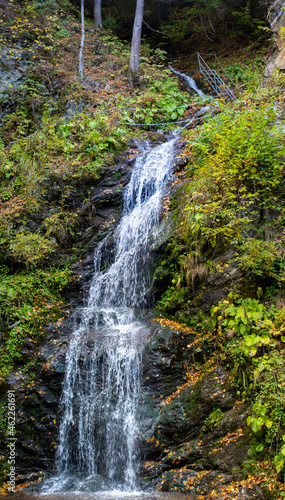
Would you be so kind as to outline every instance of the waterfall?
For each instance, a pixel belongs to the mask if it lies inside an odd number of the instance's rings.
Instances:
[[[203,96],[205,95],[202,90],[199,89],[196,84],[195,80],[189,76],[188,77],[185,73],[181,73],[170,66],[169,65],[169,69],[176,75],[181,77],[191,89],[193,89],[198,95]]]
[[[80,312],[78,325],[72,334],[66,361],[66,368],[61,401],[62,414],[56,460],[58,475],[44,485],[43,491],[51,493],[62,491],[86,491],[111,490],[132,491],[137,488],[139,430],[138,407],[140,392],[140,362],[145,326],[136,316],[136,309],[141,310],[147,306],[147,294],[150,284],[150,247],[157,234],[164,186],[171,175],[176,138],[151,150],[135,162],[130,181],[125,190],[123,216],[114,234],[114,260],[109,266],[104,255],[109,236],[100,243],[95,254],[95,271],[86,306]]]

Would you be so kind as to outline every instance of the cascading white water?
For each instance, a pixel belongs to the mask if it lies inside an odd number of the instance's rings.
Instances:
[[[99,245],[95,255],[95,273],[90,290],[88,302],[81,312],[79,325],[72,334],[66,361],[66,369],[61,402],[62,414],[59,435],[59,443],[56,456],[58,475],[44,486],[43,491],[55,492],[69,490],[93,491],[116,489],[131,491],[135,489],[138,464],[138,455],[137,451],[139,428],[137,411],[140,392],[140,347],[145,325],[136,319],[135,308],[144,308],[148,304],[146,299],[149,283],[150,247],[157,234],[164,186],[171,173],[176,138],[156,148],[136,160],[124,197],[124,214],[114,234],[115,260],[105,271],[104,253],[108,237]]]
[[[169,66],[170,70],[176,75],[179,76],[184,79],[187,85],[195,91],[198,95],[203,96],[205,95],[202,90],[198,88],[196,83],[194,79],[184,73],[180,73],[179,71],[174,69],[173,67]]]

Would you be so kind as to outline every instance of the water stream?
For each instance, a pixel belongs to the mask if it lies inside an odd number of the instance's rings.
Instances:
[[[124,492],[116,490],[108,492],[102,491],[90,493],[82,492],[71,492],[48,494],[42,494],[40,495],[33,493],[22,492],[18,494],[17,493],[13,494],[13,500],[190,500],[189,495],[187,495],[176,493],[154,492]],[[0,500],[7,500],[7,496],[0,495]]]
[[[166,143],[151,150],[136,160],[129,183],[125,190],[123,216],[115,232],[100,243],[95,254],[95,272],[86,306],[80,311],[78,323],[71,337],[66,363],[66,369],[61,401],[62,413],[56,459],[58,474],[44,484],[42,492],[52,494],[60,492],[99,492],[108,491],[133,492],[138,490],[137,475],[139,464],[138,450],[139,430],[138,408],[141,378],[140,369],[141,352],[147,327],[137,317],[137,311],[147,307],[150,282],[150,247],[157,234],[160,216],[161,202],[165,185],[171,174],[176,138]],[[110,252],[106,257],[106,248],[110,246],[109,237],[114,239],[113,252],[110,264]]]
[[[203,96],[205,95],[202,90],[198,88],[196,83],[194,79],[184,73],[182,73],[170,66],[169,65],[169,69],[176,75],[181,77],[191,89],[195,91],[198,95]]]

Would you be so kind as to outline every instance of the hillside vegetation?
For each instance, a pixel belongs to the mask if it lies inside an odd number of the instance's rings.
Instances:
[[[196,383],[215,367],[223,366],[228,372],[226,386],[237,399],[237,404],[246,404],[248,417],[243,432],[249,445],[248,460],[243,463],[243,474],[251,479],[250,484],[266,484],[273,496],[267,490],[267,498],[280,498],[284,486],[278,486],[276,472],[281,474],[284,464],[285,445],[284,392],[284,337],[285,320],[284,281],[284,137],[279,118],[284,112],[283,77],[270,86],[263,85],[257,93],[244,95],[233,106],[222,105],[221,112],[190,133],[185,133],[188,142],[187,151],[189,158],[186,175],[187,179],[172,202],[175,232],[167,246],[156,271],[158,282],[168,280],[169,284],[157,305],[169,319],[157,320],[176,331],[190,361],[187,367],[190,385],[193,376]],[[220,422],[217,407],[205,423],[214,427]]]

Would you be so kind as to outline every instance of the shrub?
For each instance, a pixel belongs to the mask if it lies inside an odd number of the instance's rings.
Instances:
[[[242,269],[251,272],[255,276],[266,278],[269,277],[278,278],[277,272],[277,264],[279,263],[280,259],[278,251],[274,242],[269,242],[252,238],[248,238],[243,244],[241,248],[243,255],[239,256],[237,260],[240,264]]]
[[[51,240],[44,238],[36,233],[18,233],[15,238],[11,241],[10,246],[10,250],[14,260],[24,263],[28,267],[33,267],[42,262],[46,258],[53,252],[55,251],[55,244],[51,242]]]
[[[189,188],[190,203],[186,206],[186,214],[184,218],[184,228],[197,239],[208,242],[214,248],[218,240],[234,243],[242,242],[249,224],[258,219],[259,215],[266,209],[272,209],[279,210],[280,200],[284,190],[282,171],[284,164],[283,156],[285,151],[278,128],[274,123],[276,116],[273,109],[266,107],[256,108],[252,107],[243,109],[227,109],[192,135],[192,158],[197,172]]]

